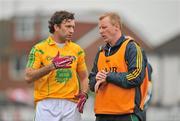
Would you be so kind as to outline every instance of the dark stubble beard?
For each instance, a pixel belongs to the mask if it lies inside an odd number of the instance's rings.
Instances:
[[[64,37],[59,37],[59,41],[63,43],[67,41],[68,40]]]

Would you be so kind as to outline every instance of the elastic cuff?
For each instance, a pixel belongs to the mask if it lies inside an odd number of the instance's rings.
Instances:
[[[57,67],[55,63],[53,62],[52,62],[55,68],[56,70],[57,68]]]
[[[80,91],[84,94],[85,94],[86,98],[87,100],[88,98],[88,93],[84,91]]]
[[[108,73],[106,79],[107,82],[111,82],[110,79],[110,74],[112,73]]]

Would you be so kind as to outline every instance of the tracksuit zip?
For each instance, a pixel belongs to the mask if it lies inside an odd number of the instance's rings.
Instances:
[[[111,47],[109,47],[107,56],[109,56],[110,55]]]

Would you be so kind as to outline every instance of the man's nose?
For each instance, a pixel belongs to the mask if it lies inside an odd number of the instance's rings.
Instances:
[[[101,29],[99,29],[99,33],[102,34],[103,32],[103,30]]]
[[[72,33],[74,33],[74,28],[70,28],[69,32]]]

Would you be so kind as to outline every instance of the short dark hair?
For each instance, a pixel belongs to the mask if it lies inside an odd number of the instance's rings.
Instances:
[[[49,26],[49,31],[50,33],[54,33],[55,29],[54,31],[54,25],[57,24],[58,25],[62,23],[62,21],[66,19],[66,20],[70,19],[74,19],[74,13],[71,13],[67,11],[56,11],[52,16],[48,22],[49,23],[48,28]]]

